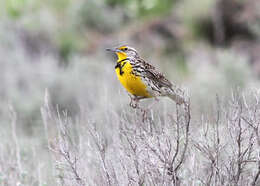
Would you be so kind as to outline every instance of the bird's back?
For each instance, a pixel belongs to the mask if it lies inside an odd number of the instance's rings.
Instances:
[[[153,66],[141,58],[139,57],[132,60],[133,72],[134,73],[138,76],[140,76],[143,82],[146,86],[149,93],[152,97],[163,96],[167,96],[174,100],[175,101],[180,104],[184,102],[183,93],[184,93],[181,89],[174,85],[167,79],[166,79],[164,75],[160,72]]]

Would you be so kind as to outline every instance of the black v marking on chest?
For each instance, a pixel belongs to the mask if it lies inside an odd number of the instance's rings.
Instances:
[[[115,67],[115,69],[119,68],[119,72],[121,76],[124,72],[123,70],[122,70],[126,63],[128,63],[125,61],[129,59],[127,58],[125,59],[124,59],[120,61],[118,61]]]

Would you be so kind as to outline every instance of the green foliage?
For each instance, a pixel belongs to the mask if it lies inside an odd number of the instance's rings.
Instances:
[[[175,2],[174,0],[141,0],[142,1],[138,1],[138,12],[139,16],[154,15],[159,15],[167,13],[171,10]]]
[[[77,49],[77,38],[69,32],[64,32],[59,35],[58,41],[59,55],[61,59],[62,63],[63,61],[65,65],[69,63],[68,62],[72,53]]]
[[[57,12],[58,11],[65,11],[69,6],[72,2],[74,0],[46,0],[45,3],[46,4],[51,8],[55,8]]]
[[[23,13],[25,5],[28,3],[28,0],[7,0],[6,3],[6,7],[8,15],[12,18],[17,18]]]
[[[119,29],[124,25],[123,22],[123,16],[122,11],[108,7],[104,4],[94,0],[88,0],[90,1],[85,1],[79,2],[77,15],[75,19],[76,19],[76,27],[85,29],[96,30],[102,33],[105,33],[115,31]]]
[[[195,39],[200,38],[205,36],[207,29],[209,20],[211,20],[212,11],[215,4],[216,0],[199,0],[201,1],[193,0],[184,0],[180,5],[178,10],[176,10],[179,16],[181,16],[184,24],[186,25],[188,29],[193,35]]]
[[[133,15],[133,13],[135,17],[139,17],[148,16],[146,15],[154,16],[164,14],[169,12],[172,8],[175,2],[175,0],[106,0],[107,4],[113,6],[119,5],[120,6],[124,9],[126,10],[126,14],[129,15]]]
[[[105,0],[106,4],[110,5],[111,6],[121,5],[125,5],[129,3],[131,0]]]

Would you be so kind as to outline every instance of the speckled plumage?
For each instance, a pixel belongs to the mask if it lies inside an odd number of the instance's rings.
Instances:
[[[127,46],[123,46],[112,50],[117,54],[118,58],[117,63],[115,67],[116,73],[121,84],[125,87],[127,91],[133,95],[138,99],[148,98],[162,96],[166,96],[174,100],[177,104],[181,104],[185,102],[184,97],[184,93],[181,89],[174,85],[168,80],[167,80],[163,74],[158,71],[155,67],[148,63],[140,57],[135,49]]]
[[[179,104],[182,104],[184,101],[183,95],[183,91],[179,88],[171,83],[168,79],[166,79],[164,75],[160,72],[153,66],[138,56],[139,57],[133,58],[132,57],[129,61],[133,68],[133,72],[132,73],[136,75],[141,77],[143,82],[147,87],[147,90],[151,96],[152,97],[164,96],[168,96]]]

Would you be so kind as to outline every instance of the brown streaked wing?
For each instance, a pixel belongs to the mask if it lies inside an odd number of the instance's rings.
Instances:
[[[156,84],[158,84],[159,87],[167,87],[171,88],[172,87],[172,83],[167,79],[166,79],[164,75],[155,69],[155,67],[148,63],[143,60],[144,59],[139,58],[138,61],[140,64],[141,62],[144,67],[144,72],[146,73],[145,75],[149,78]]]

